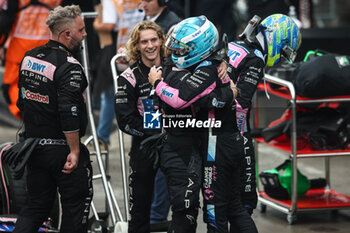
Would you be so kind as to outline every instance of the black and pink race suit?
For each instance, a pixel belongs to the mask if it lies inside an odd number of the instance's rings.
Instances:
[[[257,202],[255,164],[255,153],[252,138],[250,134],[249,120],[249,113],[252,98],[256,90],[258,83],[263,79],[265,66],[264,58],[261,47],[258,43],[250,43],[246,41],[229,42],[228,49],[229,65],[228,72],[229,76],[235,83],[240,93],[236,100],[236,117],[238,129],[244,138],[244,147],[242,152],[242,160],[240,164],[241,188],[241,197],[243,204],[250,214],[256,208]]]
[[[257,232],[254,223],[241,204],[239,197],[239,171],[238,166],[240,153],[243,146],[243,141],[237,129],[235,117],[235,105],[233,99],[233,93],[229,86],[229,79],[223,81],[218,78],[217,65],[210,60],[202,62],[197,66],[186,70],[174,68],[170,73],[166,75],[163,81],[156,81],[156,93],[164,103],[162,107],[166,116],[184,116],[189,115],[190,120],[184,119],[193,122],[192,116],[199,123],[194,125],[184,123],[185,127],[171,127],[167,129],[168,137],[161,155],[161,166],[167,178],[170,198],[173,210],[173,219],[169,232],[195,232],[199,201],[199,188],[203,187],[204,201],[204,219],[208,224],[208,232],[227,232],[228,222],[238,224],[243,232]],[[202,104],[200,100],[210,94],[209,108]],[[202,122],[208,122],[207,126]],[[202,172],[204,169],[204,178]]]
[[[129,181],[130,197],[129,201],[131,218],[129,222],[128,233],[145,233],[150,231],[150,214],[154,183],[155,176],[157,170],[153,169],[153,162],[148,158],[148,154],[144,153],[140,148],[140,143],[148,137],[161,132],[161,129],[145,129],[143,125],[143,116],[144,112],[151,111],[155,108],[150,94],[152,87],[149,83],[147,77],[150,69],[140,59],[122,73],[118,79],[118,89],[116,93],[115,106],[115,112],[119,128],[124,132],[132,136],[132,143],[130,153],[130,168]]]
[[[72,55],[70,51],[61,43],[50,40],[47,44],[33,49],[26,53],[21,63],[18,82],[19,96],[17,104],[23,115],[26,137],[39,138],[51,143],[40,143],[33,151],[27,163],[27,180],[28,202],[21,212],[14,231],[18,233],[36,232],[48,215],[53,205],[58,190],[61,198],[62,214],[61,232],[87,233],[88,227],[88,217],[93,194],[92,185],[92,169],[88,150],[81,142],[78,166],[69,174],[61,173],[70,153],[70,149],[65,140],[65,133],[78,132],[80,137],[84,136],[87,124],[87,115],[85,101],[85,91],[87,87],[87,80],[82,66]]]

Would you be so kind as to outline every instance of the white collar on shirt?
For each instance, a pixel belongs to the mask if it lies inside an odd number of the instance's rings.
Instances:
[[[162,12],[160,12],[160,13],[153,17],[152,18],[148,16],[146,16],[146,20],[152,21],[155,22],[155,21],[159,16]]]

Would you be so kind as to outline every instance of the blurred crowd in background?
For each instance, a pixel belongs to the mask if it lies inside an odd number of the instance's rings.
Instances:
[[[302,30],[322,28],[350,28],[349,4],[347,0],[194,0],[0,0],[0,68],[0,79],[3,74],[1,90],[9,110],[14,117],[21,121],[21,116],[16,104],[18,93],[17,83],[20,63],[26,51],[44,44],[49,40],[49,31],[45,24],[46,19],[50,11],[58,5],[64,6],[74,4],[79,5],[83,12],[98,12],[98,17],[85,19],[89,59],[90,87],[92,94],[92,107],[96,116],[97,132],[100,139],[109,144],[111,132],[116,128],[114,105],[114,90],[111,70],[109,61],[116,53],[125,53],[125,45],[130,36],[131,31],[134,25],[143,20],[150,20],[156,22],[166,34],[171,31],[172,27],[181,20],[193,16],[205,15],[218,28],[221,39],[224,32],[228,37],[228,41],[234,41],[246,26],[248,21],[256,14],[262,19],[274,13],[281,13],[290,16]],[[169,210],[169,203],[159,202],[169,199],[161,195],[165,191],[155,189],[151,213],[151,223],[165,221]],[[350,48],[341,49],[345,45],[340,43],[334,45],[330,43],[329,47],[346,53]],[[160,181],[156,181],[155,187],[165,187],[165,180],[156,174]],[[121,73],[126,67],[118,66],[118,72]],[[308,40],[303,40],[304,46],[308,48]],[[307,38],[308,34],[302,32],[302,36]],[[315,33],[313,36],[323,35],[319,34]]]
[[[200,0],[157,0],[157,2],[165,5],[168,10],[176,13],[181,20],[191,16],[204,15],[217,26],[221,35],[226,32],[229,41],[236,39],[239,33],[241,33],[249,19],[255,15],[259,15],[262,19],[273,13],[282,13],[288,15],[297,20],[302,29],[348,27],[350,23],[350,17],[348,13],[348,2],[344,0],[329,0],[325,1],[315,0]],[[15,88],[17,80],[17,70],[25,51],[42,44],[48,40],[49,34],[48,30],[39,26],[44,24],[49,10],[58,5],[65,5],[76,4],[80,6],[83,12],[92,12],[97,10],[96,6],[101,4],[101,0],[0,0],[1,15],[0,20],[1,27],[0,32],[0,66],[5,67],[2,89],[3,94],[10,93],[5,98],[9,105],[9,110],[16,118],[21,119],[13,101],[17,99]],[[101,88],[96,81],[99,75],[98,67],[101,62],[101,50],[105,49],[104,43],[101,39],[101,33],[110,31],[117,35],[118,25],[108,22],[102,27],[98,27],[95,19],[86,19],[86,24],[88,35],[88,43],[91,80],[91,88],[94,88],[94,82],[97,86],[93,104],[94,109],[100,109],[101,103],[100,99]],[[129,2],[137,2],[138,11],[147,15],[143,2],[150,4],[151,0],[135,1]],[[109,2],[122,5],[129,4],[127,0],[105,0]],[[113,91],[101,93],[103,98],[107,96],[113,97]],[[111,50],[109,57],[116,53],[116,50]],[[111,16],[112,21],[117,16]],[[104,23],[100,17],[100,23]],[[135,22],[141,20],[135,18]],[[7,34],[8,37],[2,36]]]

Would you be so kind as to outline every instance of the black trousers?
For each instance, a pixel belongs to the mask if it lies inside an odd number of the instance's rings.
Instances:
[[[38,228],[47,218],[55,200],[57,188],[61,196],[62,214],[62,220],[60,232],[69,233],[86,233],[88,229],[88,219],[91,201],[93,196],[92,181],[92,169],[89,156],[89,152],[85,146],[81,144],[80,149],[80,153],[78,167],[72,173],[68,174],[62,173],[62,170],[70,150],[68,146],[38,146],[33,152],[28,161],[27,167],[28,171],[27,178],[28,198],[28,202],[21,212],[15,227],[15,233],[29,233],[38,232]]]
[[[204,204],[203,213],[204,211],[204,220],[207,224],[207,230],[211,233],[228,233],[228,222],[232,226],[234,226],[237,232],[245,232],[253,233],[257,232],[256,226],[250,216],[241,203],[240,194],[240,175],[239,164],[241,160],[241,153],[243,149],[243,139],[238,132],[230,134],[228,133],[217,135],[207,135],[203,145],[203,189],[202,189]]]
[[[161,155],[161,168],[166,177],[170,202],[172,209],[172,221],[168,230],[169,233],[194,233],[196,232],[199,203],[199,195],[201,184],[201,174],[202,164],[200,154],[200,140],[196,137],[184,135],[178,136],[168,134]]]
[[[256,180],[255,157],[255,153],[252,136],[246,131],[243,135],[244,143],[243,150],[241,154],[240,170],[241,184],[241,199],[244,206],[251,215],[254,208],[255,210],[257,203]]]
[[[128,233],[150,233],[150,212],[154,187],[154,181],[157,170],[153,170],[153,163],[140,149],[140,144],[142,140],[133,136],[132,141],[132,145],[130,153],[130,158],[129,162],[130,164],[129,187],[129,195],[130,193],[129,202],[130,212],[131,218],[128,225]]]

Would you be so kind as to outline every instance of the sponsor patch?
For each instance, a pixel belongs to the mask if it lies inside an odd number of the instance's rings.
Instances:
[[[25,89],[26,88],[21,88],[21,90],[22,98],[25,99],[31,100],[42,103],[49,104],[49,96],[47,95],[42,95],[38,93],[35,93]]]
[[[80,84],[76,82],[72,81],[70,81],[70,86],[78,88],[80,88]]]
[[[78,116],[78,115],[77,111],[78,113],[77,108],[76,106],[72,106],[71,108],[71,112],[73,116]]]
[[[31,56],[27,56],[25,57],[24,57],[21,68],[21,71],[25,70],[30,72],[29,73],[25,73],[23,74],[29,77],[33,77],[34,74],[41,75],[52,81],[53,79],[56,68],[57,67],[50,63]]]
[[[256,49],[254,52],[256,56],[260,58],[264,61],[264,57],[261,51],[260,51]]]
[[[128,99],[126,98],[116,98],[116,99],[115,103],[118,104],[128,103]]]
[[[175,95],[174,94],[168,91],[163,88],[161,90],[161,94],[164,96],[171,98]]]
[[[26,65],[27,69],[41,73],[44,73],[44,71],[46,67],[46,65],[38,63],[39,62],[35,62],[29,59],[28,58],[27,63]]]

